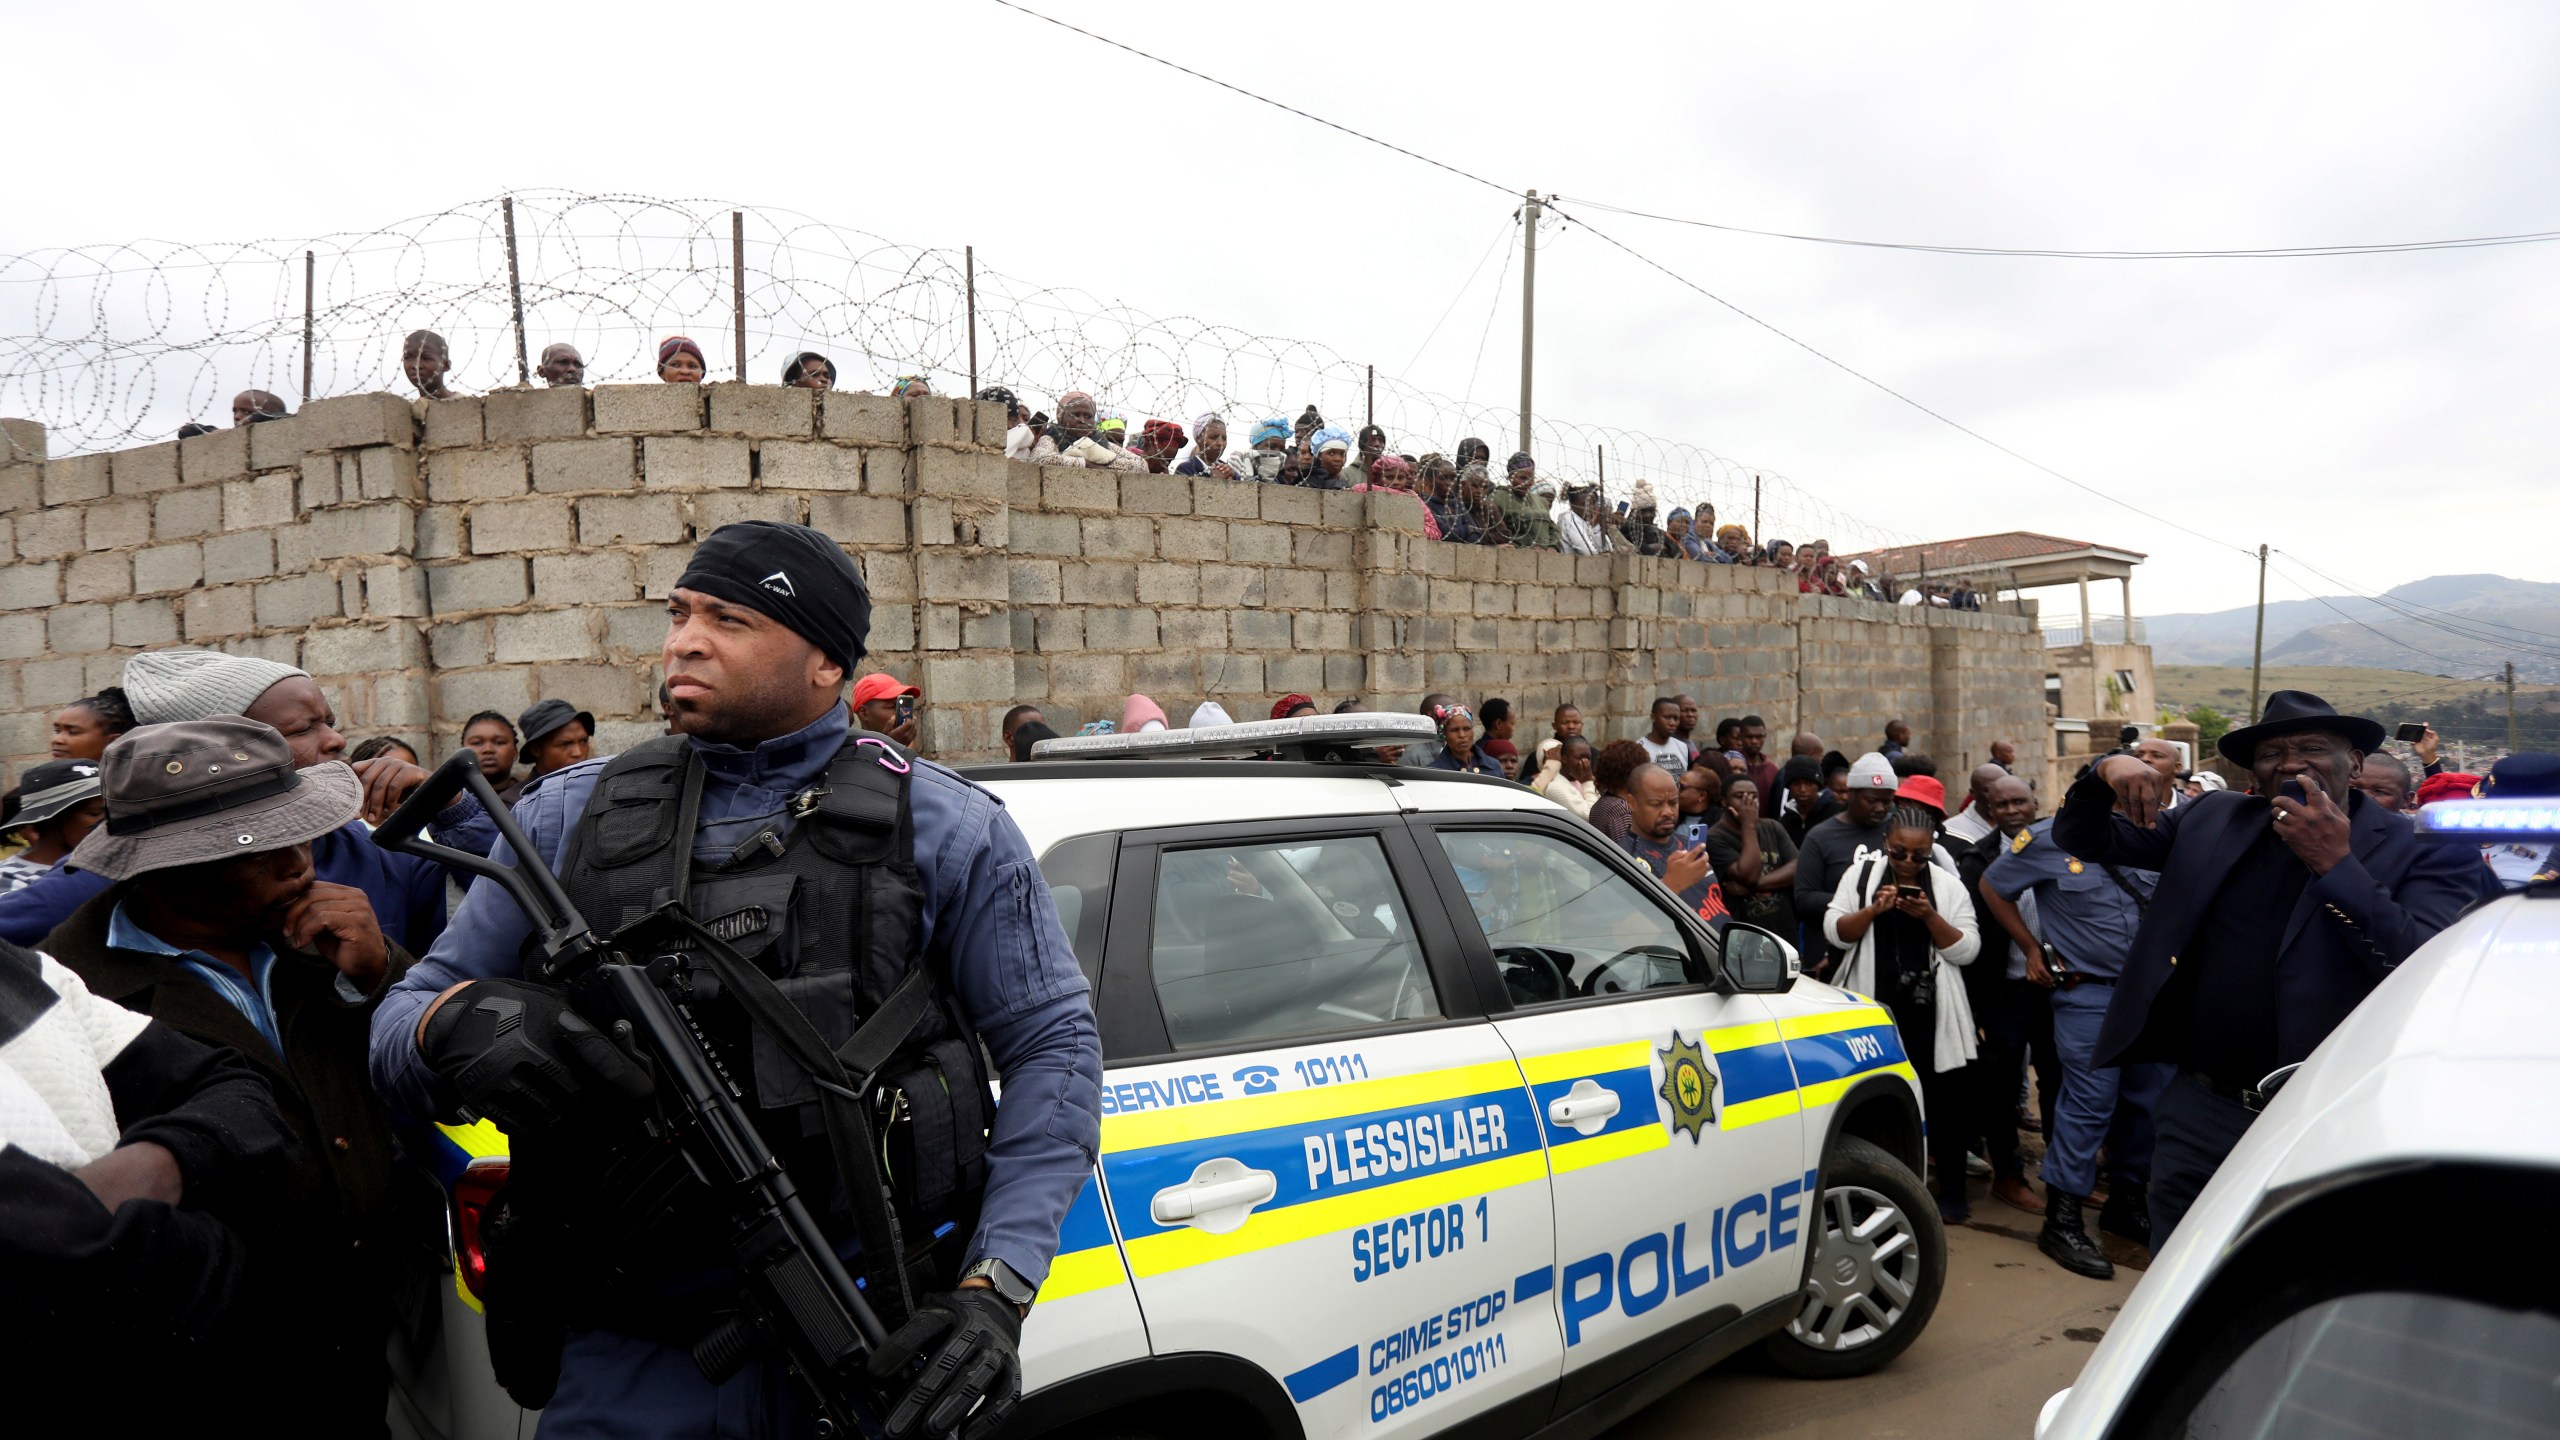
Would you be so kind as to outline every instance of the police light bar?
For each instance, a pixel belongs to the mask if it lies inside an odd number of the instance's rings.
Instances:
[[[1201,758],[1243,758],[1266,755],[1305,760],[1326,758],[1326,752],[1413,744],[1436,738],[1437,728],[1430,718],[1414,714],[1354,713],[1134,733],[1060,737],[1036,742],[1031,753],[1035,761]]]
[[[2443,800],[2422,806],[2416,819],[2420,833],[2483,840],[2548,840],[2560,842],[2560,800],[2547,797],[2475,797]]]

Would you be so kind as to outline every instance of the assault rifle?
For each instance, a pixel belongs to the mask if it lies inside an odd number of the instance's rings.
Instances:
[[[373,835],[376,843],[498,884],[532,922],[538,956],[528,979],[566,986],[573,1009],[643,1057],[655,1083],[648,1122],[652,1133],[673,1142],[729,1222],[728,1238],[742,1290],[743,1314],[694,1346],[694,1360],[709,1378],[725,1379],[767,1345],[779,1351],[813,1397],[828,1435],[877,1434],[879,1409],[862,1367],[886,1337],[882,1324],[814,1220],[790,1175],[754,1123],[738,1086],[692,1010],[696,989],[722,986],[745,1001],[757,978],[738,974],[749,967],[724,941],[671,902],[603,940],[595,936],[468,751],[461,751],[435,770]],[[513,866],[422,838],[423,827],[465,788],[479,801],[516,857]],[[815,1058],[792,1046],[813,1070],[834,1066],[822,1043]]]

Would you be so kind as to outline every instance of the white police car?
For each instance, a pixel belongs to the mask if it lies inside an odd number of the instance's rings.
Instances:
[[[1944,1283],[1945,1237],[1916,1173],[1924,1162],[1918,1081],[1886,1011],[1797,974],[1791,949],[1743,925],[1716,935],[1628,856],[1560,807],[1509,783],[1446,771],[1312,762],[1318,753],[1429,739],[1422,717],[1361,714],[1045,742],[1033,763],[972,770],[1026,832],[1093,990],[1106,1064],[1100,1166],[1064,1220],[1058,1256],[1023,1332],[1026,1396],[1006,1439],[1215,1433],[1225,1437],[1584,1433],[1624,1417],[1713,1362],[1762,1341],[1779,1366],[1810,1377],[1866,1374],[1897,1356],[1927,1323]],[[442,1128],[443,1167],[457,1199],[450,1422],[417,1433],[513,1434],[522,1418],[486,1380],[458,1374],[476,1337],[477,1209],[505,1178],[505,1138],[487,1125]]]
[[[2169,1436],[2546,1436],[2560,1434],[2560,1266],[2540,1243],[2560,1209],[2560,884],[2481,904],[2403,962],[2281,1085],[2155,1261],[2073,1386],[2049,1400],[2035,1428],[2038,1439]],[[2421,829],[2464,840],[2560,841],[2560,806],[2548,801],[2453,800],[2425,807]]]
[[[1792,953],[1772,937],[1734,926],[1721,943],[1637,864],[1563,809],[1510,783],[1431,770],[1208,758],[1428,739],[1420,717],[1363,714],[1045,743],[1032,764],[975,770],[1028,835],[1095,992],[1106,1061],[1101,1165],[1064,1224],[1059,1256],[1023,1335],[1027,1398],[1008,1435],[1167,1433],[1207,1429],[1270,1437],[1589,1430],[1625,1416],[1713,1361],[1767,1338],[1780,1365],[1810,1375],[1862,1374],[1891,1360],[1927,1322],[1944,1280],[1944,1234],[1914,1172],[1923,1162],[1917,1082],[1886,1011],[1794,973]]]

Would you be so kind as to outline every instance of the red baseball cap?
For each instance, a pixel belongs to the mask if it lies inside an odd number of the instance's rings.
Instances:
[[[920,689],[911,685],[904,685],[893,676],[883,672],[877,672],[860,677],[853,690],[850,703],[855,710],[874,701],[906,696],[921,697]]]
[[[1904,779],[1895,791],[1896,798],[1926,805],[1944,814],[1945,810],[1945,788],[1937,778],[1921,775],[1914,775]]]

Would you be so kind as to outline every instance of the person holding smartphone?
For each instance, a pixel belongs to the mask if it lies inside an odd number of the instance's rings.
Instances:
[[[921,692],[918,687],[904,683],[883,671],[863,676],[856,684],[850,698],[854,716],[863,729],[882,734],[910,749],[916,748],[920,727],[918,712]]]
[[[1825,915],[1826,937],[1847,952],[1833,984],[1881,1000],[1891,1012],[1922,1085],[1927,1113],[1952,1118],[1968,1112],[1967,1068],[1979,1052],[1975,1024],[1957,967],[1970,963],[1981,947],[1972,905],[1956,872],[1933,863],[1938,817],[1918,804],[1900,800],[1885,816],[1883,854],[1861,860],[1842,875]],[[1948,1123],[1930,1126],[1929,1143],[1940,1213],[1949,1222],[1967,1219],[1965,1125]]]

